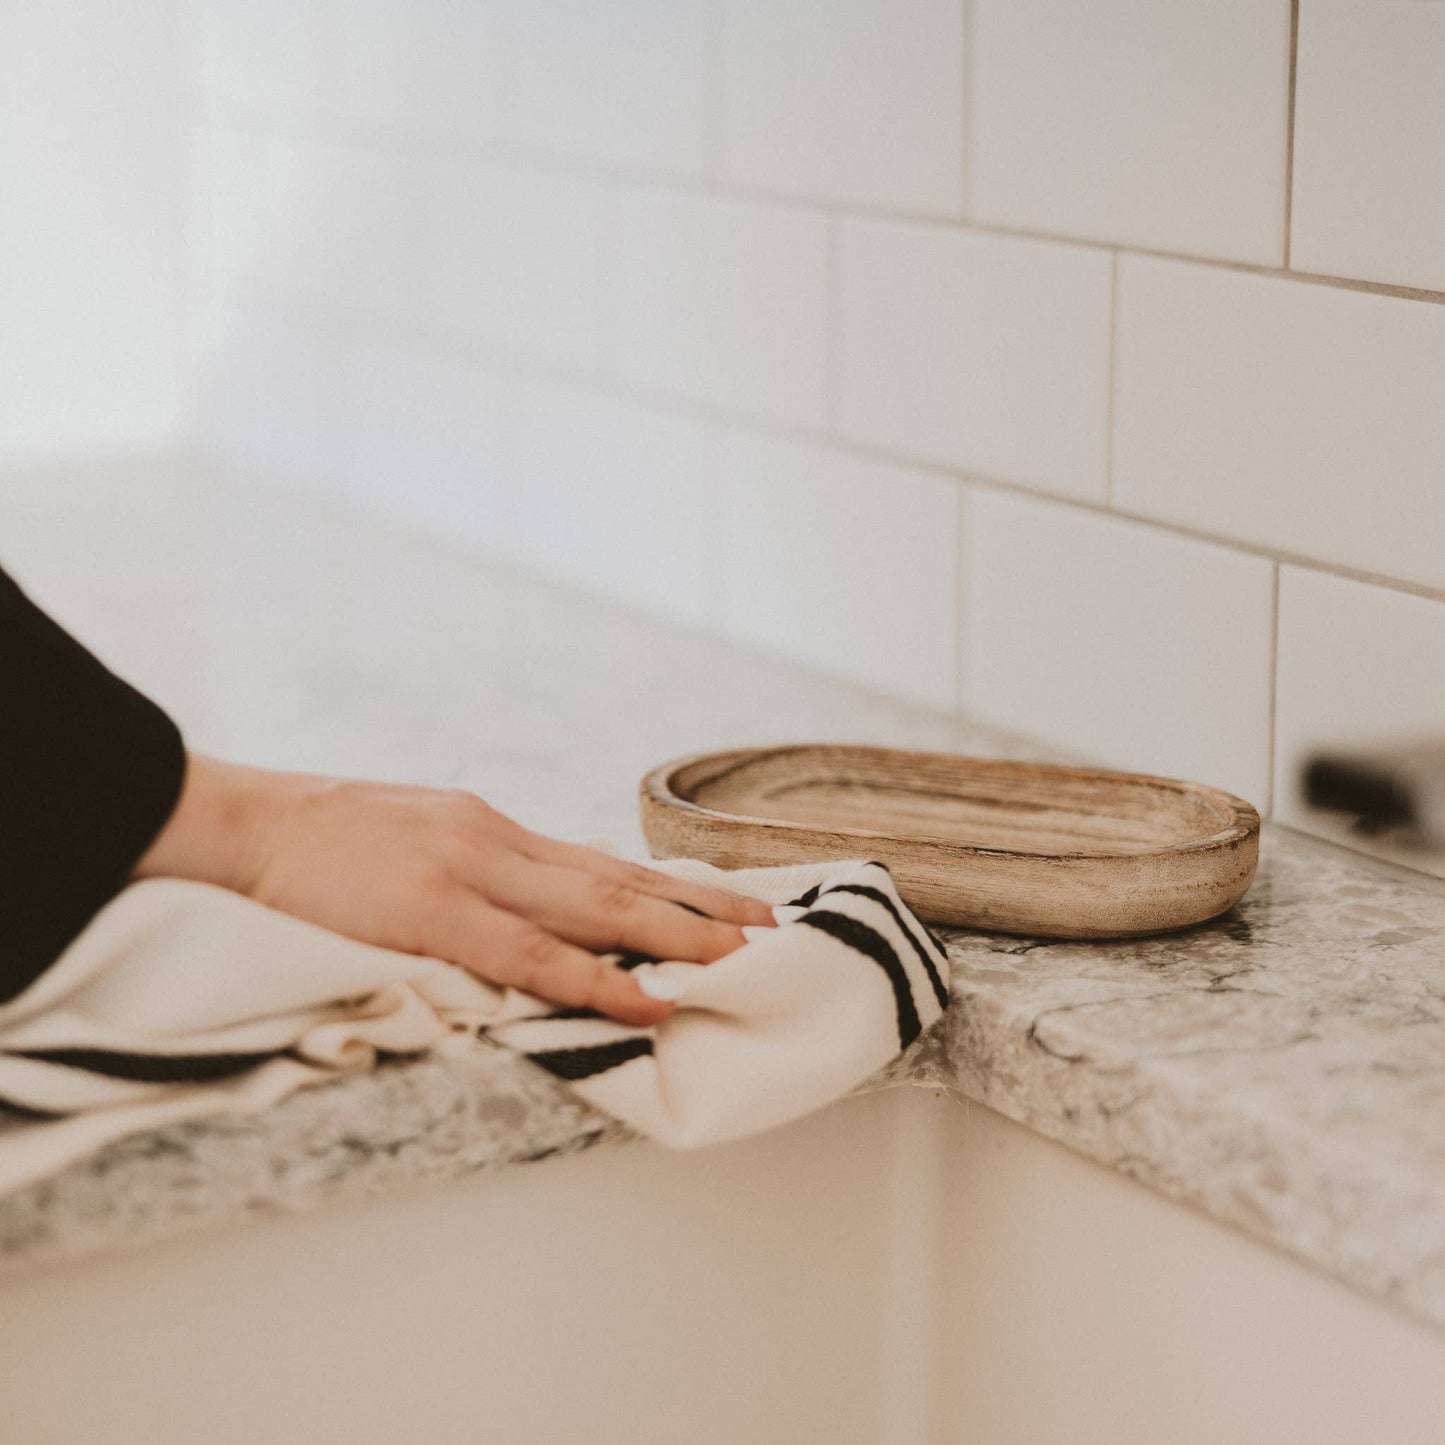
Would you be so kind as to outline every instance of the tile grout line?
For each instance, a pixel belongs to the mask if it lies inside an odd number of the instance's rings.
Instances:
[[[174,338],[184,386],[180,402],[179,430],[186,446],[194,446],[201,430],[197,417],[203,388],[200,380],[202,336],[198,325],[202,311],[200,300],[209,284],[201,235],[211,167],[205,149],[201,99],[189,55],[194,52],[197,16],[189,6],[181,12],[174,40],[178,90],[174,98],[181,153],[186,168],[182,207],[183,253],[178,259],[180,282]]]
[[[841,249],[841,221],[831,214],[825,216],[824,251],[823,422],[824,432],[832,436],[839,426],[840,402],[838,392],[842,366],[840,354],[842,324]]]
[[[723,636],[729,603],[728,584],[729,571],[723,546],[718,545],[719,536],[726,536],[718,528],[711,531],[704,525],[699,530],[699,537],[704,539],[702,564],[704,595],[703,613],[708,628],[718,635]],[[702,470],[704,485],[702,496],[704,524],[709,502],[723,495],[725,464],[724,452],[725,439],[722,428],[716,422],[703,422],[701,426],[704,448]]]
[[[1291,264],[1293,205],[1294,161],[1298,64],[1298,43],[1300,12],[1300,0],[1291,0],[1290,7],[1287,93],[1283,247],[1284,267],[1288,271]]]
[[[975,168],[972,153],[974,126],[971,107],[975,89],[974,64],[974,0],[961,0],[961,113],[960,118],[961,144],[959,161],[960,213],[966,225],[971,206],[971,184]]]
[[[970,655],[967,632],[969,614],[968,599],[970,576],[968,547],[969,537],[969,507],[971,490],[967,483],[958,481],[955,492],[955,533],[954,546],[955,568],[954,610],[954,711],[958,717],[966,717],[969,697]]]
[[[1263,815],[1267,821],[1273,817],[1276,807],[1276,745],[1278,689],[1279,624],[1281,579],[1281,564],[1276,560],[1272,566],[1269,672],[1269,691],[1267,713],[1267,742],[1266,797]]]
[[[1105,486],[1104,505],[1106,510],[1114,511],[1115,432],[1118,411],[1116,398],[1117,382],[1118,319],[1119,311],[1120,279],[1119,251],[1111,252],[1110,283],[1110,308],[1108,340],[1105,459]]]
[[[599,186],[594,199],[594,219],[596,224],[594,265],[596,294],[594,312],[593,363],[599,379],[605,377],[618,354],[619,298],[621,267],[621,225],[614,193]]]
[[[719,0],[713,0],[708,9],[706,44],[707,48],[707,73],[704,106],[704,136],[702,161],[703,189],[715,193],[724,186],[726,169],[727,55],[727,29],[726,6]]]
[[[545,152],[487,144],[466,138],[446,144],[322,121],[317,138],[329,143],[388,150],[396,154],[444,154],[460,160],[476,160],[516,170],[539,170],[612,185],[661,190],[683,195],[707,195],[736,202],[984,234],[1058,245],[1114,250],[1121,254],[1176,261],[1249,275],[1445,306],[1445,290],[1317,272],[1188,251],[1173,251],[1101,237],[1038,230],[975,219],[861,204],[844,197],[803,196],[725,180],[721,174],[711,174],[720,163],[710,155],[700,176],[669,175],[660,171],[595,164]],[[199,118],[199,125],[234,125],[238,117],[211,102]],[[242,114],[239,118],[252,132],[275,133],[278,127]]]
[[[1274,549],[1226,534],[1193,528],[1140,512],[1110,508],[1088,498],[1069,495],[933,459],[894,451],[858,438],[734,410],[668,390],[638,386],[620,374],[570,366],[493,346],[471,345],[454,337],[426,331],[388,330],[378,335],[373,324],[322,312],[298,318],[293,308],[286,313],[290,324],[315,329],[351,346],[364,341],[406,349],[421,349],[508,378],[583,388],[651,410],[767,437],[826,448],[861,459],[1134,523],[1159,532],[1222,548],[1237,555],[1257,557],[1436,602],[1445,602],[1445,589],[1285,549]],[[198,305],[240,311],[246,302],[206,297]],[[249,307],[268,315],[267,298],[252,298]]]

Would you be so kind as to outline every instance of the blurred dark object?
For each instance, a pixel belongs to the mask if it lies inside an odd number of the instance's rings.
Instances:
[[[1324,751],[1315,754],[1306,764],[1303,775],[1303,795],[1311,806],[1350,814],[1362,832],[1397,834],[1405,841],[1425,846],[1445,846],[1445,738],[1392,746]]]

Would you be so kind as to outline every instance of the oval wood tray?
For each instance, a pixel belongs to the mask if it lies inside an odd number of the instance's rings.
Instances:
[[[728,869],[864,856],[887,863],[903,897],[927,921],[1029,935],[1078,939],[1138,936],[1178,929],[1215,917],[1235,904],[1251,885],[1259,854],[1259,816],[1248,802],[1213,787],[1145,775],[851,745],[804,745],[730,750],[685,758],[656,769],[641,781],[642,828],[654,857],[696,857]]]

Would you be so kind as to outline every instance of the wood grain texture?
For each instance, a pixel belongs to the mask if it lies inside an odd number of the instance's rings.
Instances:
[[[1214,917],[1232,907],[1250,887],[1258,860],[1260,818],[1250,803],[1216,788],[1146,775],[851,745],[804,745],[730,750],[677,760],[649,773],[641,782],[641,826],[654,857],[697,857],[727,869],[862,856],[887,864],[903,896],[925,921],[1028,935],[1079,939],[1139,936],[1179,929]]]

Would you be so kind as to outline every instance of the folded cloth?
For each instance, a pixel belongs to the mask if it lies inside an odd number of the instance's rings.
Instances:
[[[652,995],[677,1001],[675,1010],[656,1027],[628,1027],[587,1009],[557,1007],[515,989],[495,987],[451,964],[361,944],[210,885],[162,878],[133,884],[109,903],[53,965],[0,1012],[0,1172],[0,1191],[33,1181],[127,1133],[213,1114],[257,1112],[304,1086],[372,1067],[380,1056],[478,1048],[483,1038],[527,1057],[595,1106],[666,1146],[690,1148],[748,1135],[800,1116],[844,1094],[895,1057],[940,1016],[948,998],[943,950],[901,901],[883,864],[859,861],[726,872],[685,859],[654,865],[676,876],[725,886],[773,904],[778,928],[748,928],[746,945],[709,966],[614,955]]]

